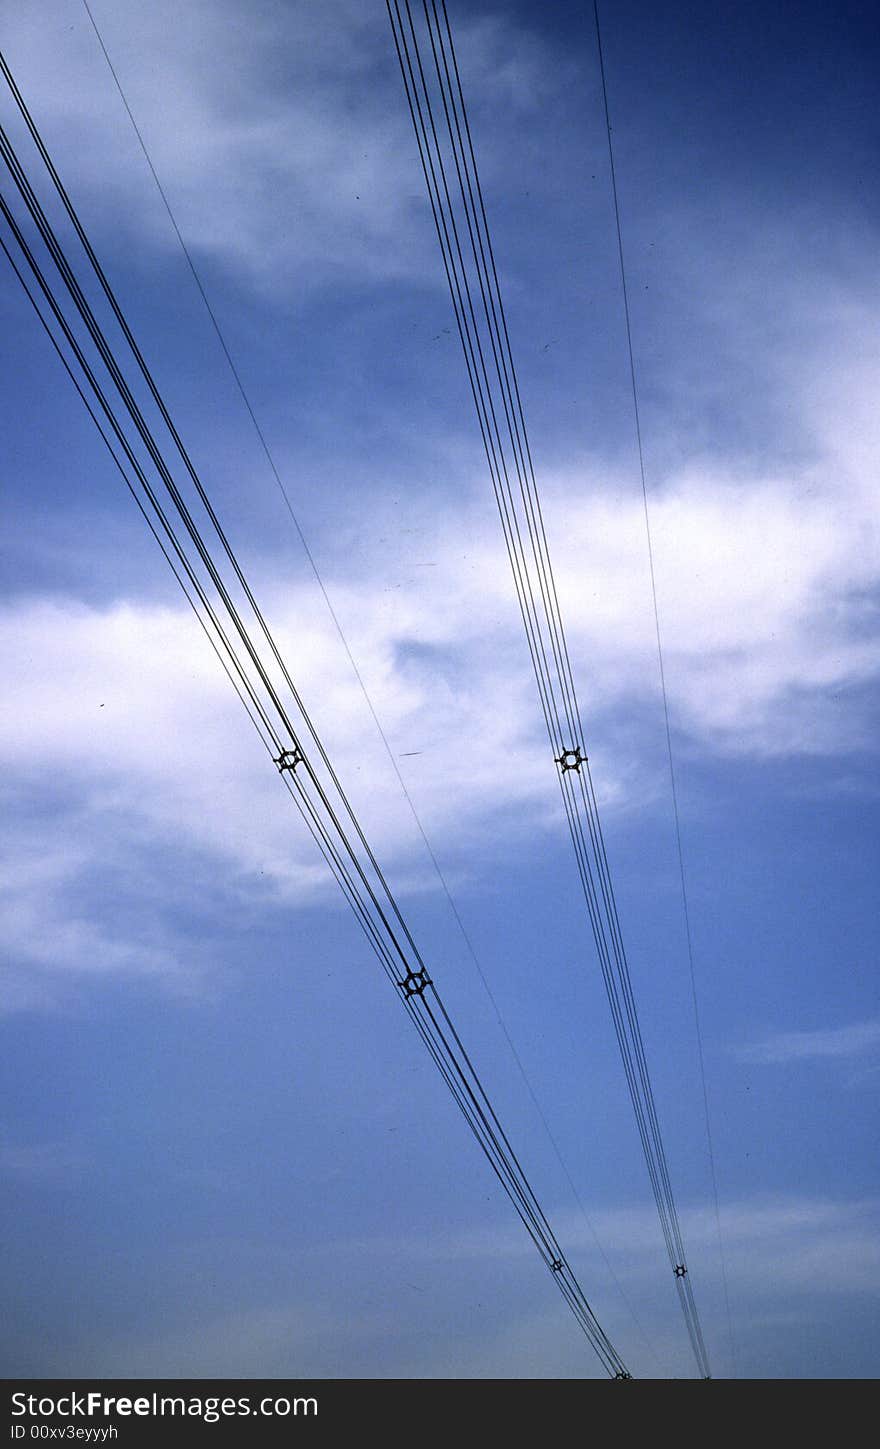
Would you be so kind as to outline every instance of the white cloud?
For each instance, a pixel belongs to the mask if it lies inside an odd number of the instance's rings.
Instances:
[[[6,812],[8,871],[3,881],[6,955],[13,964],[6,991],[9,1006],[37,1005],[51,989],[51,973],[147,975],[180,990],[199,976],[198,961],[163,921],[156,903],[174,889],[165,876],[187,875],[197,903],[193,858],[208,863],[227,900],[258,899],[266,906],[299,903],[336,889],[189,611],[125,603],[95,609],[65,601],[22,602],[3,614],[0,652],[15,681],[16,707],[5,714],[0,745],[7,781],[43,813],[35,825],[15,807]],[[398,657],[399,636],[392,618],[365,598],[361,615],[374,631],[358,641],[360,664],[396,754],[414,745],[419,757],[400,760],[436,840],[446,846],[492,830],[492,819],[528,805],[524,820],[508,824],[508,835],[545,820],[543,761],[528,746],[528,682],[500,672],[462,690],[437,688],[430,669]],[[381,861],[395,870],[394,890],[422,889],[430,878],[412,820],[347,663],[326,622],[304,628],[311,601],[287,590],[283,608],[270,610],[299,681]],[[187,867],[147,866],[139,890],[117,876],[157,847]],[[117,893],[138,903],[135,911],[107,913]],[[512,772],[512,785],[505,790],[500,761]],[[474,754],[473,739],[487,740],[486,750]],[[47,850],[47,835],[60,843]]]
[[[0,626],[2,654],[17,682],[17,708],[3,723],[2,753],[12,769],[36,779],[47,760],[58,782],[69,774],[80,781],[93,808],[131,814],[248,872],[263,871],[298,898],[324,876],[307,865],[312,847],[291,845],[291,814],[274,767],[261,748],[189,611],[126,603],[97,608],[43,599],[12,607]],[[462,823],[526,798],[537,800],[542,782],[540,766],[528,760],[528,682],[499,675],[431,692],[432,669],[405,656],[410,639],[430,644],[445,638],[454,621],[431,625],[432,599],[400,598],[391,612],[370,588],[350,600],[360,619],[356,648],[380,715],[399,753],[409,745],[421,746],[419,769],[426,792],[445,821]],[[399,851],[410,830],[382,782],[371,779],[374,765],[387,775],[360,692],[327,619],[314,619],[314,601],[307,590],[277,591],[268,612],[306,700],[354,799],[364,806],[386,851]],[[506,759],[514,777],[513,786],[504,788],[492,758]],[[450,662],[456,671],[471,664],[465,651]],[[464,742],[485,739],[488,753],[476,752]],[[446,771],[457,750],[461,760],[450,781]]]
[[[313,897],[328,879],[189,612],[131,600],[90,607],[69,599],[25,598],[8,605],[0,619],[0,657],[17,696],[0,729],[0,750],[9,781],[48,782],[75,792],[88,823],[46,886],[22,874],[8,911],[15,948],[37,963],[36,916],[55,921],[48,951],[59,968],[87,958],[107,969],[169,974],[163,946],[94,937],[94,927],[61,906],[104,838],[139,836],[199,852],[226,872],[231,889],[256,890],[283,904]],[[652,520],[673,721],[702,753],[836,754],[871,744],[864,713],[851,702],[880,673],[880,645],[869,629],[880,573],[880,547],[871,509],[870,462],[859,435],[853,448],[840,418],[835,432],[823,416],[824,456],[801,466],[757,472],[696,460],[667,477],[652,498]],[[503,819],[508,844],[519,830],[554,828],[556,803],[535,695],[497,527],[478,479],[472,499],[452,513],[445,494],[413,508],[407,535],[375,508],[372,528],[324,560],[325,579],[401,769],[441,859],[472,863]],[[661,786],[645,751],[644,720],[659,738],[658,684],[641,500],[590,459],[579,470],[544,479],[546,512],[596,773],[606,808],[643,806]],[[280,582],[278,560],[249,567],[299,687],[397,891],[424,887],[431,879],[416,831],[355,681],[313,584]]]

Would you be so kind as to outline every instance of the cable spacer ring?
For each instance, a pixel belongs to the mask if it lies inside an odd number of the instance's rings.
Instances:
[[[281,773],[287,770],[294,772],[299,764],[304,762],[304,755],[297,744],[291,749],[283,749],[278,757],[273,757],[273,761]]]
[[[564,749],[559,757],[555,757],[555,761],[560,767],[563,774],[570,770],[579,772],[581,765],[587,763],[588,758],[582,751],[579,745]]]
[[[397,983],[407,998],[423,994],[426,987],[432,984],[425,969],[414,972],[410,970],[405,979]]]

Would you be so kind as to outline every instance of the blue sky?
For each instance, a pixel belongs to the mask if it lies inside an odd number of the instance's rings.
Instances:
[[[8,1375],[591,1376],[597,1367],[377,970],[8,269],[0,276],[4,518],[1,648],[10,702],[0,728],[5,804],[3,1133],[0,1136],[11,1307],[2,1346]],[[579,896],[383,5],[94,2],[94,11],[402,772],[589,1221],[544,1133],[459,933],[238,395],[79,0],[6,7],[2,46],[284,648],[294,675],[601,1321],[635,1374],[691,1372],[593,949]],[[738,1373],[768,1377],[873,1375],[877,1371],[877,43],[865,7],[607,4],[603,24],[723,1231]],[[457,4],[451,10],[652,1075],[716,1376],[734,1370],[720,1272],[664,747],[642,503],[635,455],[616,246],[590,7]]]

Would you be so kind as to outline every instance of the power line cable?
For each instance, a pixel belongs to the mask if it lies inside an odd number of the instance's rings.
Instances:
[[[446,127],[446,143],[441,142],[410,1],[386,0],[397,56],[499,513],[575,855],[649,1176],[689,1338],[700,1374],[709,1377],[709,1363],[686,1263],[682,1236],[641,1032],[608,861],[543,516],[454,43],[445,6],[423,0],[424,25],[434,62],[433,87]],[[459,203],[453,203],[451,188],[458,181]]]
[[[433,847],[420,818],[224,334],[141,131],[88,0],[81,1],[262,450],[303,549],[377,731],[466,948],[471,958],[500,1028],[556,1158],[610,1277],[623,1300],[649,1353],[656,1359],[655,1350],[597,1234],[597,1231],[525,1069]]]
[[[495,1173],[606,1371],[615,1378],[629,1375],[600,1326],[499,1121],[482,1080],[462,1044],[389,887],[292,680],[231,546],[75,211],[3,58],[0,67],[153,401],[213,527],[237,583],[280,670],[307,732],[315,743],[321,764],[308,759],[293,721],[166,460],[5,132],[0,127],[0,155],[107,375],[184,528],[183,540],[176,534],[99,380],[6,200],[0,195],[0,212],[96,402],[149,503],[170,540],[203,607],[210,605],[209,586],[216,594],[244,651],[244,666],[224,632],[216,637],[259,700],[270,727],[270,754],[324,856],[360,920],[374,950]],[[200,570],[185,553],[186,538],[197,555]],[[354,840],[342,822],[349,817]]]
[[[595,0],[593,5],[616,235],[639,471],[641,484],[658,661],[664,720],[675,837],[693,1010],[697,1042],[705,1126],[724,1297],[732,1365],[736,1377],[737,1355],[732,1323],[728,1281],[722,1231],[714,1145],[710,1113],[690,911],[687,887],[662,638],[646,472],[632,333],[631,319],[607,81],[598,4]]]
[[[490,1164],[511,1198],[518,1213],[533,1237],[546,1263],[556,1272],[569,1271],[563,1259],[549,1256],[556,1245],[551,1236],[546,1232],[542,1214],[534,1207],[530,1190],[523,1187],[524,1180],[518,1162],[511,1160],[508,1143],[503,1137],[491,1108],[483,1105],[485,1095],[474,1074],[471,1062],[466,1060],[466,1071],[455,1057],[449,1041],[437,1027],[436,1018],[430,1016],[436,1034],[432,1039],[420,1020],[416,1019],[416,1024],[489,1159]],[[560,1286],[586,1332],[591,1329],[591,1322],[581,1301],[580,1293],[567,1278],[561,1278]],[[13,233],[18,241],[22,240],[4,202],[0,200],[4,215],[13,228]],[[392,978],[399,987],[403,983],[392,973]],[[25,243],[25,256],[30,262],[30,255]],[[411,1004],[405,1003],[411,1015],[413,1011]],[[613,1362],[605,1356],[606,1367]],[[597,1351],[601,1352],[601,1339]]]

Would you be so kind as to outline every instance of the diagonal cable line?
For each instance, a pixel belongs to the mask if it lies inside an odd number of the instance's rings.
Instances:
[[[186,241],[115,67],[89,1],[81,1],[170,223],[272,475],[313,574],[365,702],[465,946],[479,978],[515,1064],[579,1210],[603,1262],[634,1323],[648,1352],[660,1366],[651,1342],[607,1254],[528,1074],[458,907],[436,853],[426,831],[331,598],[282,477],[192,253]]]
[[[681,1229],[627,960],[548,541],[460,74],[445,0],[422,0],[423,25],[434,67],[425,62],[410,0],[385,0],[396,52],[498,509],[574,852],[650,1181],[689,1339],[701,1377],[710,1377],[708,1357],[689,1278]]]
[[[485,1085],[450,1018],[397,902],[286,666],[273,635],[126,319],[4,59],[0,68],[125,343],[130,380],[53,229],[15,149],[0,126],[0,155],[51,269],[43,267],[5,196],[0,193],[0,214],[35,287],[26,291],[96,423],[127,484],[140,489],[141,499],[170,546],[204,614],[204,622],[258,710],[269,736],[262,741],[326,862],[356,914],[370,944],[496,1176],[606,1372],[617,1379],[630,1375],[597,1319],[496,1113]],[[179,458],[173,468],[133,388],[147,387],[149,404]],[[183,489],[195,494],[220,546],[219,558],[211,549]],[[267,650],[281,677],[273,681]],[[170,509],[159,500],[162,491],[170,501]],[[232,632],[220,621],[225,614]]]
[[[698,1052],[702,1099],[720,1264],[732,1365],[736,1377],[737,1355],[732,1320],[726,1262],[723,1240],[716,1166],[706,1073],[691,919],[687,887],[664,657],[640,411],[634,354],[629,298],[606,72],[598,3],[594,0],[593,6],[605,125],[621,287],[638,462],[641,486],[666,743],[674,829],[693,1010]]]

